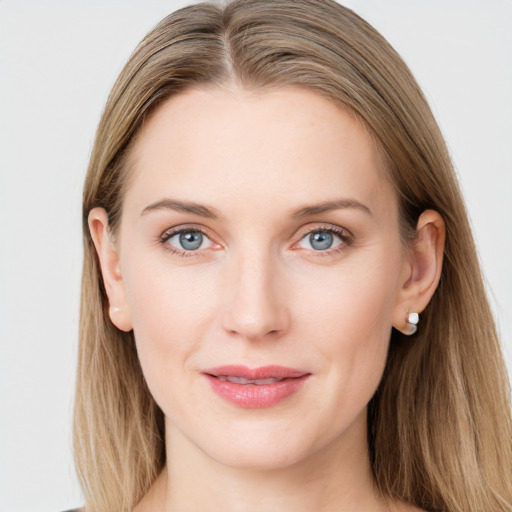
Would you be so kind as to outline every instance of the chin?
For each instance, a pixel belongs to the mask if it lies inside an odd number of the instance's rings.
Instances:
[[[278,470],[292,466],[309,457],[314,450],[310,441],[304,437],[302,427],[296,424],[297,436],[288,428],[280,428],[262,427],[258,429],[252,428],[242,428],[235,432],[230,429],[226,436],[208,444],[205,453],[218,462],[224,465],[235,469],[258,470]]]
[[[256,447],[252,449],[232,447],[229,453],[213,453],[209,455],[219,463],[224,465],[233,469],[259,471],[264,471],[285,469],[298,463],[304,458],[304,454],[291,449],[278,450],[275,446],[271,449],[263,449]]]

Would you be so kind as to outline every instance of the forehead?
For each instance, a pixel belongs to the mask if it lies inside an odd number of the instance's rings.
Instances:
[[[336,196],[353,196],[363,202],[379,202],[379,198],[394,202],[390,186],[385,177],[374,142],[365,128],[353,115],[331,101],[309,90],[297,86],[252,92],[241,89],[189,89],[167,100],[144,125],[134,147],[130,185],[125,199],[140,209],[166,195],[192,201],[210,203],[228,210],[241,204],[253,211],[272,211],[278,204],[285,206],[329,200]]]

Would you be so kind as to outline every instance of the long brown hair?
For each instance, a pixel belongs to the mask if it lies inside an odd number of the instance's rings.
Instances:
[[[368,438],[375,482],[384,493],[428,510],[457,512],[512,511],[512,437],[508,381],[491,312],[487,300],[465,208],[443,137],[423,95],[405,63],[380,34],[356,14],[331,0],[238,0],[221,7],[211,4],[195,4],[173,13],[157,25],[138,46],[115,83],[99,125],[87,175],[83,199],[84,249],[79,355],[74,424],[75,461],[86,500],[86,510],[98,512],[128,511],[141,499],[165,464],[163,416],[147,389],[137,358],[133,335],[116,330],[108,318],[108,303],[87,223],[88,213],[95,206],[106,208],[113,231],[119,223],[131,149],[142,122],[166,99],[190,86],[222,86],[234,82],[249,90],[292,85],[304,86],[351,110],[370,131],[386,160],[386,171],[397,192],[404,232],[414,230],[419,214],[426,209],[436,210],[443,216],[447,231],[443,270],[439,286],[423,315],[421,328],[412,340],[393,330],[387,364],[381,384],[369,405]]]

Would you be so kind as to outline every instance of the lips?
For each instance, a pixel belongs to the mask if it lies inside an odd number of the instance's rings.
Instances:
[[[242,408],[263,408],[273,406],[298,392],[311,374],[303,371],[274,365],[250,369],[244,366],[224,366],[207,369],[202,372],[209,383],[212,390],[223,399]]]

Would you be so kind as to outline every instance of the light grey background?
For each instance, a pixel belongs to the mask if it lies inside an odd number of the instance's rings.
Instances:
[[[71,417],[76,353],[81,261],[80,207],[82,183],[97,121],[113,81],[136,44],[158,20],[187,1],[158,0],[140,1],[0,0],[0,512],[54,512],[82,504],[82,498],[73,470],[71,450]],[[345,2],[379,29],[405,58],[424,89],[448,142],[466,197],[493,306],[503,336],[508,366],[512,372],[512,27],[512,0],[354,0]]]

